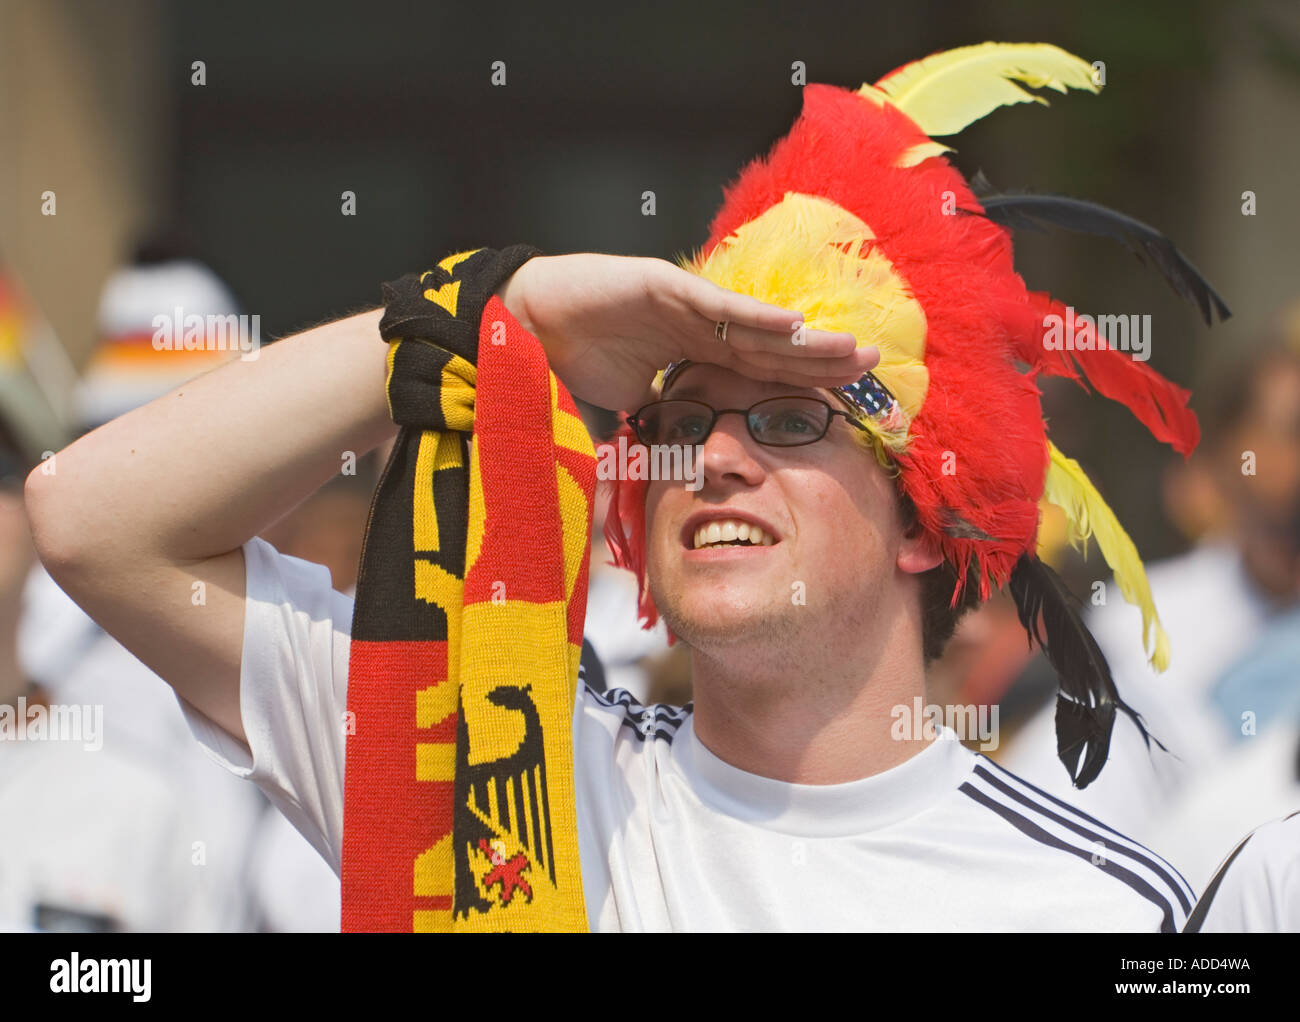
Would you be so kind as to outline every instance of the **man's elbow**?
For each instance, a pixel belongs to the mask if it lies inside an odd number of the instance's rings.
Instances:
[[[72,515],[67,505],[68,494],[47,462],[42,462],[27,475],[24,488],[24,504],[36,553],[49,573],[57,582],[74,573],[86,555],[84,544],[79,542],[81,530],[73,528]]]

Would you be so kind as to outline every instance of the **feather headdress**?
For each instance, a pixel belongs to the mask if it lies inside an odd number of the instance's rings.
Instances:
[[[1186,456],[1200,440],[1196,415],[1186,406],[1191,395],[1098,333],[1095,324],[1047,294],[1031,292],[1014,269],[1010,229],[1055,227],[1112,237],[1160,270],[1176,291],[1198,305],[1206,322],[1229,315],[1222,299],[1162,234],[1141,222],[1094,204],[1057,196],[977,195],[933,137],[954,134],[1002,105],[1046,101],[1024,87],[1099,92],[1091,64],[1052,45],[988,43],[932,54],[855,91],[823,84],[805,86],[801,116],[769,153],[752,161],[727,190],[705,246],[681,265],[722,287],[803,312],[807,328],[849,332],[881,353],[873,376],[895,400],[884,416],[858,385],[840,391],[898,466],[900,487],[957,575],[955,606],[973,564],[982,600],[1008,584],[1028,634],[1042,645],[1062,680],[1057,712],[1058,751],[1077,787],[1091,783],[1106,760],[1116,709],[1139,718],[1118,696],[1106,662],[1061,580],[1036,555],[1040,499],[1062,508],[1074,543],[1094,537],[1124,596],[1142,610],[1144,647],[1157,671],[1168,666],[1169,649],[1136,548],[1083,470],[1048,441],[1036,376],[1062,375],[1126,405],[1155,437]],[[657,620],[645,577],[643,483],[618,483],[605,530],[616,563],[638,572],[643,622]],[[1051,336],[1048,323],[1079,324],[1078,337]]]

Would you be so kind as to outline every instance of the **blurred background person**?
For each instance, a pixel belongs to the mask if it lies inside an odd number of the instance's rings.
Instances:
[[[1194,885],[1208,883],[1220,862],[1227,857],[1243,835],[1261,825],[1300,811],[1300,608],[1300,603],[1272,618],[1255,643],[1226,669],[1208,691],[1209,705],[1230,747],[1212,770],[1202,771],[1154,822],[1155,841],[1184,861],[1188,878]],[[1289,567],[1293,592],[1300,594],[1300,554],[1279,558],[1280,567]],[[1300,515],[1293,515],[1291,541],[1300,552]]]
[[[1183,932],[1226,933],[1257,932],[1300,932],[1300,810],[1256,828],[1239,842],[1207,885]]]
[[[36,561],[23,506],[23,475],[66,440],[67,429],[59,410],[68,408],[69,391],[45,385],[68,376],[32,370],[34,366],[60,366],[58,342],[11,272],[0,266],[0,821],[0,929],[29,931],[168,930],[193,917],[195,893],[187,794],[170,776],[133,754],[127,742],[105,740],[95,694],[73,709],[78,726],[51,724],[50,704],[69,708],[63,696],[27,672],[18,652],[25,580]],[[44,718],[43,728],[28,727]]]
[[[162,929],[237,931],[251,928],[254,913],[246,874],[254,830],[267,803],[196,749],[172,690],[90,619],[34,563],[24,589],[24,606],[18,633],[18,657],[24,674],[58,703],[103,706],[104,746],[138,768],[147,788],[163,788],[186,809],[185,831],[165,838],[173,844],[148,850],[147,854],[169,854],[184,866],[185,898],[176,900],[154,925]],[[99,306],[100,342],[76,386],[71,404],[74,431],[80,434],[158,396],[233,356],[230,350],[155,346],[161,316],[167,323],[193,315],[205,318],[202,344],[208,344],[207,317],[236,315],[240,312],[228,288],[209,268],[186,254],[178,238],[163,233],[141,240],[130,262],[111,275],[103,287]],[[154,818],[134,813],[125,823],[141,828],[134,843],[140,852],[159,839]]]
[[[1139,611],[1120,599],[1113,580],[1106,583],[1107,603],[1091,608],[1088,623],[1110,664],[1120,696],[1141,714],[1151,734],[1168,748],[1147,750],[1133,723],[1120,716],[1108,763],[1100,778],[1084,792],[1074,791],[1060,770],[1052,730],[1055,704],[1044,706],[1003,755],[1003,764],[1144,842],[1182,868],[1181,851],[1191,873],[1191,849],[1162,846],[1158,818],[1197,778],[1231,751],[1234,727],[1219,704],[1226,672],[1244,658],[1254,657],[1270,628],[1289,635],[1298,594],[1295,572],[1300,543],[1294,524],[1300,501],[1300,334],[1289,325],[1222,369],[1201,406],[1203,443],[1187,463],[1174,465],[1166,478],[1167,513],[1196,539],[1188,553],[1149,566],[1152,595],[1173,649],[1169,669],[1156,675],[1129,639],[1140,626]],[[1268,706],[1275,707],[1279,692],[1273,689]],[[1237,826],[1227,840],[1241,836]]]

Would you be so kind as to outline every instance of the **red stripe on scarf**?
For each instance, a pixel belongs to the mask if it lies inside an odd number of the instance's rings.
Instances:
[[[415,752],[418,742],[455,742],[456,713],[431,728],[415,727],[416,692],[447,676],[447,643],[439,641],[352,641],[348,684],[370,692],[370,700],[354,722],[355,732],[347,744],[345,799],[349,814],[343,836],[343,932],[410,932],[415,909],[451,909],[451,897],[417,899],[412,889],[412,868],[415,858],[452,830],[453,785],[449,782],[417,782]],[[361,792],[384,793],[383,798],[360,798]],[[384,741],[360,740],[368,735],[383,735]]]
[[[465,586],[465,605],[491,600],[494,582],[508,580],[507,599],[547,604],[563,599],[563,565],[557,545],[561,525],[557,500],[549,390],[536,382],[547,379],[549,368],[543,350],[494,295],[484,311],[483,322],[501,321],[506,327],[505,344],[493,345],[490,338],[481,339],[475,413],[475,443],[478,447],[486,515],[484,537],[477,562],[469,568]],[[519,522],[545,523],[545,529],[519,529]],[[510,396],[508,400],[483,399],[482,395]],[[529,565],[529,571],[521,572],[520,565]]]

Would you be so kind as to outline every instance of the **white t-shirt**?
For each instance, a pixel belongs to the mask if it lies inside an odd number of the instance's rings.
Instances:
[[[88,750],[80,740],[0,740],[0,930],[55,931],[108,930],[166,932],[204,928],[207,919],[200,910],[203,866],[196,864],[195,843],[210,834],[197,826],[180,789],[165,776],[124,755],[114,744]]]
[[[1261,826],[1239,844],[1207,887],[1187,927],[1187,932],[1225,933],[1230,932],[1300,932],[1300,811],[1285,818]]]
[[[857,781],[824,786],[787,783],[738,770],[711,753],[695,735],[691,707],[641,706],[623,689],[600,695],[579,684],[573,725],[580,861],[590,928],[595,931],[1070,931],[1173,931],[1182,927],[1195,895],[1170,865],[1137,844],[1030,786],[946,736],[895,768]],[[248,747],[184,703],[194,735],[230,770],[255,782],[338,872],[343,815],[346,685],[353,601],[332,589],[327,569],[281,554],[257,538],[245,545],[247,593],[240,701]]]

